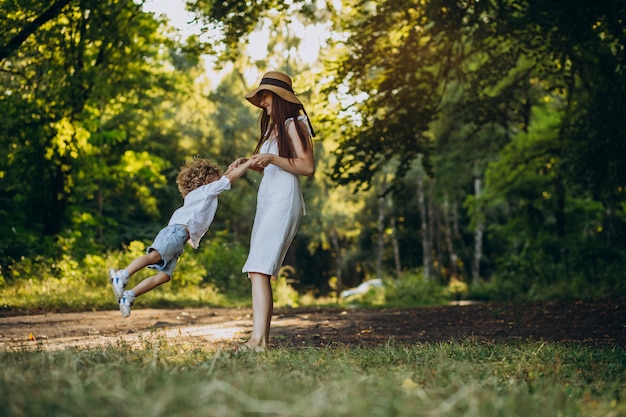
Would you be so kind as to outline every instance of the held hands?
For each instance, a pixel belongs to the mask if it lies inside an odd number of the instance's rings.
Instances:
[[[267,153],[262,154],[256,154],[249,158],[239,158],[232,162],[228,168],[228,172],[239,167],[243,164],[248,164],[247,168],[249,168],[259,172],[263,172],[264,168],[273,162],[274,155]]]
[[[238,167],[242,164],[247,162],[248,160],[248,158],[247,158],[242,157],[237,159],[230,164],[228,168],[229,170],[234,169]]]
[[[256,169],[262,171],[266,167],[273,162],[273,159],[275,155],[267,153],[257,154],[253,155],[250,159],[251,163],[251,168]]]
[[[251,168],[251,160],[244,158],[239,158],[232,163],[231,163],[226,171],[223,175],[227,177],[230,180],[231,184],[233,183],[245,173],[248,168]]]

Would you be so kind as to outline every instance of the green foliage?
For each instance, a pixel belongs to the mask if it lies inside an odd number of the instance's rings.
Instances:
[[[82,268],[77,261],[66,255],[58,259],[26,258],[12,266],[10,270],[9,283],[0,289],[0,299],[2,299],[2,309],[27,311],[84,310],[95,308],[104,308],[108,305],[115,307],[115,301],[111,295],[106,276],[106,270],[102,265],[102,257],[89,257]],[[93,274],[93,269],[100,264],[99,278]]]
[[[328,91],[343,90],[343,83],[348,83],[350,94],[358,99],[351,100],[347,114],[358,115],[336,126],[340,132],[339,144],[334,151],[335,161],[331,177],[338,183],[369,187],[376,173],[382,171],[390,160],[397,158],[396,178],[401,179],[409,168],[412,161],[422,154],[427,154],[430,146],[429,126],[436,118],[436,112],[440,102],[440,89],[437,72],[440,58],[433,39],[424,23],[423,8],[409,3],[401,5],[390,2],[378,2],[365,7],[355,4],[349,13],[339,13],[337,26],[350,35],[341,43],[343,54],[329,68],[334,81]]]
[[[473,265],[472,246],[479,246],[465,237],[484,225],[492,229],[484,243],[485,253],[479,253],[485,277],[502,272],[498,270],[509,258],[524,257],[528,247],[550,251],[545,259],[528,259],[528,264],[540,260],[546,275],[569,271],[557,252],[560,245],[569,253],[600,243],[575,236],[576,230],[588,229],[594,220],[573,217],[572,212],[591,197],[605,212],[602,221],[613,233],[604,233],[605,244],[623,245],[625,227],[620,203],[624,198],[625,136],[623,110],[624,68],[619,50],[624,48],[623,25],[615,13],[624,12],[624,2],[543,3],[534,1],[454,2],[399,2],[391,0],[369,3],[366,7],[358,1],[343,9],[336,25],[345,31],[346,37],[338,42],[342,56],[328,67],[334,75],[329,92],[348,90],[353,96],[345,110],[350,122],[335,124],[340,134],[332,177],[339,183],[372,186],[377,173],[389,168],[397,157],[396,183],[408,173],[409,162],[424,155],[435,189],[429,197],[439,204],[465,201],[468,220],[455,230],[456,255],[462,255],[464,265]],[[486,198],[503,203],[502,211],[484,212],[481,197],[471,195],[472,180],[486,176],[490,183]],[[433,218],[432,228],[442,229],[441,208],[430,206],[428,216]],[[443,238],[433,249],[439,261],[452,249]],[[516,227],[495,231],[502,221]],[[603,109],[602,97],[610,97],[606,113]],[[586,283],[597,282],[597,276],[586,276]],[[491,161],[497,169],[483,173]],[[433,230],[421,230],[421,234],[438,233]]]
[[[494,261],[492,283],[481,283],[474,290],[474,297],[483,297],[487,287],[496,299],[564,299],[606,295],[623,290],[617,270],[625,265],[620,255],[624,248],[606,243],[610,238],[603,229],[605,210],[602,204],[589,198],[588,194],[579,192],[565,193],[563,175],[564,165],[558,147],[558,127],[561,115],[549,106],[543,109],[535,108],[532,115],[534,122],[526,133],[520,134],[500,152],[499,157],[489,165],[485,175],[487,185],[482,202],[490,215],[489,238],[498,245],[491,252]]]
[[[403,273],[394,278],[389,278],[384,280],[385,286],[385,305],[389,306],[402,307],[431,306],[447,304],[451,298],[447,292],[445,287],[433,280],[425,281],[422,271],[418,270]]]
[[[114,251],[104,254],[89,254],[79,261],[66,254],[56,258],[25,258],[11,266],[9,271],[8,282],[0,288],[1,310],[39,311],[109,309],[116,309],[117,305],[113,297],[108,278],[108,268],[123,268],[137,257],[145,253],[146,245],[139,241],[133,241],[122,251]],[[227,305],[224,297],[214,285],[203,282],[206,272],[201,258],[186,255],[193,250],[188,249],[180,259],[172,280],[136,300],[138,306],[153,307]],[[143,279],[155,273],[147,267],[131,277],[130,286],[136,285]]]
[[[319,16],[319,11],[314,2],[305,1],[263,0],[252,2],[235,1],[223,2],[211,0],[195,0],[187,3],[188,9],[197,14],[204,23],[205,31],[213,34],[208,41],[197,45],[201,48],[224,61],[235,60],[241,57],[242,46],[247,43],[249,34],[259,27],[262,22],[268,21],[272,22],[277,21],[283,22],[292,18],[297,15],[302,16],[303,20],[314,22]],[[290,16],[286,20],[285,16]]]
[[[16,282],[72,279],[86,258],[150,240],[181,201],[174,182],[178,165],[193,155],[209,156],[225,167],[236,157],[249,155],[258,134],[254,112],[241,97],[249,86],[248,75],[274,68],[292,73],[299,96],[304,97],[319,134],[314,143],[318,166],[317,178],[302,182],[309,212],[294,243],[298,283],[278,280],[276,292],[284,291],[285,303],[296,303],[291,285],[319,293],[331,290],[326,283],[335,275],[339,290],[371,274],[378,250],[390,271],[394,262],[388,232],[390,216],[396,219],[401,267],[410,271],[422,263],[421,239],[429,244],[435,277],[443,284],[453,276],[468,277],[476,255],[480,257],[481,275],[496,297],[574,297],[588,287],[600,294],[622,291],[626,229],[626,125],[624,121],[624,2],[503,0],[477,2],[397,0],[346,1],[320,8],[310,1],[261,0],[256,2],[195,0],[185,6],[196,14],[207,32],[184,43],[169,36],[164,20],[142,10],[142,3],[131,0],[24,2],[2,1],[3,30],[0,34],[0,251],[0,285],[11,286]],[[236,302],[248,298],[248,284],[239,273],[254,214],[254,196],[259,177],[251,173],[222,198],[214,230],[230,232],[195,252],[186,251],[179,275],[169,287],[183,292],[190,287],[215,288]],[[303,44],[298,23],[330,28],[329,39],[320,39],[321,54],[316,64],[302,64],[294,51]],[[250,32],[262,28],[269,30],[268,56],[255,63],[245,55]],[[377,199],[386,192],[395,192],[393,209],[384,217],[385,248],[377,249]],[[199,55],[209,49],[226,70],[219,86],[209,85]],[[414,196],[419,175],[429,175],[424,181],[425,213]],[[379,306],[382,294],[369,294],[362,302]],[[473,181],[485,179],[484,195],[477,194]],[[376,179],[393,171],[391,188]],[[421,303],[419,296],[410,295],[399,304]],[[410,169],[416,159],[423,161],[425,172]],[[480,244],[474,238],[483,226],[485,234]]]
[[[108,268],[124,268],[138,256],[145,254],[146,244],[140,241],[133,241],[121,251],[112,251],[102,255],[88,254],[80,262],[66,253],[58,258],[26,258],[10,267],[7,284],[0,285],[0,309],[29,311],[116,309],[108,280]],[[246,275],[240,272],[247,255],[245,248],[231,240],[231,236],[223,232],[217,234],[198,250],[186,248],[177,265],[171,281],[137,298],[137,306],[162,308],[178,306],[217,306],[250,305],[250,285]],[[276,307],[299,307],[301,297],[292,285],[293,281],[289,276],[295,272],[293,267],[285,266],[281,270],[278,278],[271,283]],[[155,272],[147,268],[132,276],[129,282],[129,289]]]
[[[465,341],[461,343],[422,344],[411,346],[388,345],[373,348],[301,349],[279,349],[262,354],[238,354],[189,345],[171,345],[156,332],[141,341],[141,346],[135,349],[123,342],[92,349],[70,349],[54,352],[8,349],[0,351],[0,359],[4,365],[0,371],[0,396],[12,400],[0,402],[0,414],[14,416],[31,415],[108,416],[163,415],[244,416],[256,413],[277,415],[336,416],[380,416],[481,417],[487,415],[522,417],[538,415],[585,416],[619,416],[625,413],[626,355],[623,349],[521,342],[516,344],[498,345]]]
[[[402,273],[400,276],[393,280],[385,281],[388,288],[386,292],[386,300],[389,305],[398,306],[424,306],[445,304],[447,301],[444,291],[444,287],[432,280],[426,281],[420,271]]]
[[[202,280],[203,284],[209,284],[230,297],[234,300],[239,300],[249,298],[250,294],[249,283],[246,276],[241,271],[247,257],[247,248],[234,240],[231,234],[225,231],[221,231],[206,236],[196,254],[189,250],[183,256],[189,255],[194,260],[192,268],[201,265],[204,270]]]
[[[275,307],[300,307],[299,295],[297,291],[292,287],[293,279],[289,278],[295,271],[293,267],[289,266],[283,266],[279,272],[279,276],[271,282],[274,304]]]
[[[479,280],[471,284],[466,298],[473,300],[498,301],[514,300],[521,301],[550,300],[570,300],[609,296],[625,293],[626,289],[622,271],[626,266],[623,253],[620,255],[611,248],[599,248],[593,251],[567,253],[563,259],[556,260],[540,250],[529,250],[518,256],[510,256],[507,261],[498,265],[497,272],[492,275],[489,280]]]
[[[157,213],[154,193],[164,182],[161,170],[165,169],[161,155],[150,152],[152,147],[145,139],[150,124],[145,122],[150,107],[172,99],[178,85],[184,86],[179,75],[164,69],[175,43],[161,33],[153,16],[142,12],[139,4],[130,0],[93,2],[57,1],[47,10],[43,4],[14,3],[7,12],[1,46],[18,45],[0,60],[0,80],[4,93],[0,99],[1,127],[0,142],[7,151],[0,154],[1,206],[12,207],[11,213],[0,209],[1,223],[11,224],[20,240],[6,233],[0,233],[0,264],[5,266],[22,256],[32,256],[44,252],[40,245],[31,243],[66,233],[89,246],[113,240],[105,232],[115,232],[113,225],[145,223],[146,216],[153,221]],[[25,30],[29,34],[15,45],[13,35]],[[120,191],[127,193],[127,201],[122,205],[115,198]],[[23,23],[31,20],[37,23],[29,26]],[[118,215],[117,224],[109,219]]]

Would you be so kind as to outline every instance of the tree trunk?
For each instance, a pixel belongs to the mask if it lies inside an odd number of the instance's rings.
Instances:
[[[434,277],[439,277],[442,263],[440,256],[441,256],[441,251],[435,249],[441,246],[437,244],[440,241],[439,228],[436,227],[437,219],[435,212],[433,193],[434,185],[434,179],[427,179],[428,190],[427,197],[429,242],[431,269],[431,275]],[[434,254],[435,259],[432,258]]]
[[[453,226],[454,236],[459,244],[462,252],[464,256],[469,257],[469,250],[465,243],[463,238],[460,232],[459,222],[459,218],[458,213],[459,213],[458,202],[455,197],[453,204],[452,216],[453,218]]]
[[[395,215],[390,215],[390,222],[392,234],[392,241],[394,257],[395,271],[396,269],[396,275],[400,275],[401,269],[400,255],[399,244],[397,235],[396,220]]]
[[[67,193],[65,189],[66,185],[67,173],[63,170],[63,165],[70,166],[69,161],[64,157],[59,157],[60,162],[51,166],[49,170],[49,179],[47,199],[45,203],[45,211],[43,214],[43,221],[44,227],[43,234],[46,236],[54,236],[60,233],[63,229],[63,218],[68,205]]]
[[[472,267],[472,279],[476,280],[480,278],[480,261],[482,257],[482,243],[484,227],[484,223],[482,219],[483,216],[482,209],[476,206],[475,218],[476,216],[476,225],[474,239],[474,257]],[[478,176],[474,180],[474,188],[476,205],[479,205],[482,192],[482,181]]]
[[[103,219],[104,203],[104,192],[103,187],[102,180],[100,177],[98,180],[98,187],[96,193],[98,219]],[[98,235],[98,244],[102,244],[104,240],[103,227],[102,221],[98,221],[97,231]]]
[[[344,286],[342,279],[342,256],[340,244],[337,231],[333,227],[330,232],[330,241],[334,251],[335,255],[334,264],[335,274],[336,280],[337,278],[336,289],[337,297],[339,297],[340,292],[343,290]]]
[[[566,238],[566,228],[565,205],[565,188],[562,180],[558,173],[555,177],[555,192],[556,202],[555,215],[556,229],[558,238],[562,241]]]
[[[375,266],[376,270],[376,278],[382,279],[382,262],[384,250],[384,246],[385,218],[386,215],[385,210],[385,204],[386,196],[385,198],[386,186],[386,174],[383,178],[382,188],[382,192],[378,198],[378,209],[377,230],[378,234]]]
[[[422,248],[422,253],[424,274],[424,278],[426,281],[430,280],[431,274],[431,248],[429,242],[428,219],[426,205],[424,186],[425,179],[425,175],[422,164],[421,156],[420,155],[419,162],[417,190],[418,196],[419,208],[421,215]]]
[[[449,200],[446,192],[444,203],[444,216],[445,226],[444,230],[447,249],[449,256],[449,274],[448,274],[450,278],[454,277],[454,278],[458,277],[457,265],[457,261],[458,257],[455,250],[453,245],[452,232],[452,225],[450,219],[450,215]]]

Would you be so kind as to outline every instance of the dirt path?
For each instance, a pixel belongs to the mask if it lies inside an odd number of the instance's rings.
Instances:
[[[371,345],[384,345],[390,341],[407,344],[468,339],[496,342],[519,340],[541,340],[555,342],[626,347],[626,297],[573,302],[516,304],[510,303],[496,303],[430,308],[368,310],[358,309],[276,309],[272,325],[272,345],[299,348],[314,347]],[[135,309],[129,319],[123,319],[117,311],[107,311],[0,316],[0,350],[42,349],[51,350],[69,347],[85,347],[121,343],[139,345],[149,337],[165,337],[172,343],[188,343],[213,349],[226,348],[237,345],[247,338],[251,329],[251,309],[200,308],[196,309]]]

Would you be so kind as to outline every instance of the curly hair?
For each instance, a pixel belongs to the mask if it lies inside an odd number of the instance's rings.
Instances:
[[[207,159],[199,158],[194,158],[189,160],[181,167],[177,176],[176,183],[181,194],[184,197],[190,192],[204,185],[217,180],[221,177],[222,173],[218,166],[213,162]]]

